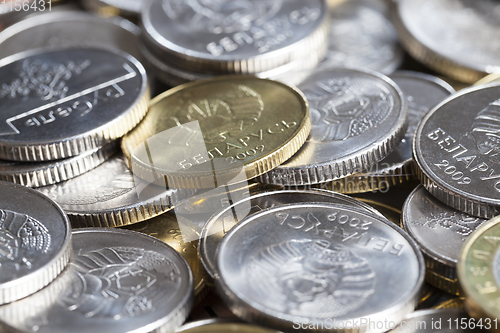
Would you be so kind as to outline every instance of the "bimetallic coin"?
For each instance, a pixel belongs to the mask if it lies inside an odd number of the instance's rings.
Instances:
[[[135,17],[139,16],[143,6],[148,2],[144,0],[83,0],[81,3],[86,9],[94,12],[101,16],[107,17],[120,15],[130,17]]]
[[[458,279],[466,298],[465,305],[468,313],[475,318],[487,318],[493,326],[489,328],[496,331],[500,330],[499,324],[497,320],[500,316],[500,252],[500,217],[495,217],[484,224],[473,233],[467,240],[461,250],[457,267]]]
[[[431,108],[456,91],[451,86],[444,81],[428,74],[406,71],[399,71],[394,73],[391,77],[401,90],[406,98],[408,105],[408,127],[405,136],[394,151],[381,161],[373,166],[368,170],[353,175],[340,180],[342,182],[332,182],[333,190],[342,193],[352,193],[372,191],[386,188],[411,180],[417,176],[412,157],[412,146],[413,138],[417,125]],[[338,187],[343,183],[353,182],[353,186]]]
[[[261,0],[257,1],[245,0],[238,1],[230,0],[203,1],[165,0],[155,0],[149,2],[142,12],[143,39],[149,49],[167,62],[181,68],[196,72],[253,74],[273,69],[297,59],[303,59],[311,52],[316,52],[327,40],[329,20],[325,0]]]
[[[0,59],[17,53],[38,48],[49,47],[53,48],[68,47],[112,47],[125,52],[139,59],[140,55],[137,43],[140,30],[136,25],[124,19],[118,17],[107,19],[97,17],[80,11],[70,11],[66,12],[60,12],[44,13],[19,22],[11,26],[0,33]]]
[[[216,184],[245,181],[258,176],[282,163],[293,155],[305,141],[310,130],[309,108],[305,96],[299,91],[279,82],[248,76],[235,76],[219,77],[202,81],[189,83],[172,89],[157,97],[151,102],[149,111],[143,122],[123,139],[122,148],[130,163],[130,167],[136,175],[152,182],[163,178],[170,188],[214,188]],[[232,180],[236,175],[242,175],[236,180]]]
[[[500,70],[500,61],[497,56],[500,51],[500,7],[497,1],[491,0],[480,1],[470,0],[455,1],[451,0],[402,0],[396,2],[396,7],[394,11],[394,21],[404,47],[415,58],[435,70],[460,81],[472,83],[480,79],[485,75]]]
[[[260,177],[260,182],[282,185],[304,185],[321,183],[344,177],[369,168],[394,150],[405,134],[407,125],[407,105],[399,88],[387,77],[377,73],[343,68],[308,71],[281,76],[280,81],[295,84],[306,96],[310,104],[312,125],[311,132],[305,144],[291,159]]]
[[[193,302],[193,278],[188,265],[182,256],[169,246],[152,237],[128,230],[98,228],[73,231],[73,249],[74,255],[68,269],[60,275],[65,281],[57,288],[50,286],[27,298],[0,308],[0,320],[23,332],[60,333],[73,331],[78,332],[171,332],[180,326],[186,318]]]
[[[71,256],[71,228],[67,216],[57,204],[45,196],[31,189],[18,185],[4,182],[0,182],[0,305],[12,302],[34,293],[46,286],[56,278],[66,266]]]
[[[115,142],[100,148],[96,148],[76,156],[65,159],[38,163],[34,162],[28,163],[24,162],[0,161],[0,180],[7,181],[30,187],[40,187],[54,184],[76,177],[99,166],[111,157],[118,150],[118,144]]]
[[[446,309],[442,309],[422,310],[414,312],[407,316],[400,325],[389,333],[418,333],[451,332],[489,332],[483,327],[485,327],[482,322],[480,324],[469,317],[467,313],[462,309],[454,308],[450,308]]]
[[[460,250],[469,235],[486,221],[485,220],[465,214],[443,204],[427,192],[423,186],[419,185],[408,197],[403,208],[402,226],[417,243],[423,252],[427,267],[426,276],[426,281],[433,285],[450,293],[458,295],[460,293],[457,279],[456,270]]]
[[[329,37],[329,49],[325,58],[320,64],[320,68],[343,67],[371,69],[386,74],[390,74],[400,65],[403,59],[403,51],[399,45],[396,31],[388,16],[389,9],[384,0],[350,0],[330,10],[331,19]]]
[[[223,238],[218,251],[217,262],[220,278],[215,281],[221,296],[238,317],[288,332],[299,324],[302,329],[313,326],[317,332],[350,332],[354,330],[368,332],[384,332],[393,327],[412,311],[417,303],[424,276],[425,264],[417,245],[397,226],[375,214],[338,204],[309,202],[275,207],[250,216],[240,222]],[[379,323],[374,327],[369,321]]]
[[[2,106],[2,116],[0,120],[0,158],[21,161],[45,161],[71,157],[103,145],[121,137],[133,128],[145,115],[150,96],[145,70],[137,60],[129,55],[110,50],[82,47],[58,50],[29,51],[0,60],[0,102]]]
[[[500,85],[491,84],[483,86],[465,89],[451,96],[431,110],[418,126],[413,144],[413,155],[418,167],[418,176],[422,183],[429,192],[443,203],[467,214],[483,218],[490,218],[500,213],[500,192],[499,167],[500,141],[498,133],[500,126]]]
[[[252,215],[268,208],[279,207],[285,205],[307,202],[319,202],[336,203],[349,206],[353,206],[373,214],[377,214],[382,217],[380,213],[362,202],[354,199],[348,196],[324,190],[277,190],[268,192],[259,193],[234,203],[215,214],[207,221],[201,232],[199,249],[199,253],[206,270],[213,279],[217,279],[219,275],[217,270],[216,257],[218,247],[224,236],[238,223],[246,217]]]
[[[177,330],[176,333],[233,333],[237,332],[242,333],[280,333],[280,332],[257,326],[238,322],[229,320],[213,319],[208,319],[189,323],[184,325]]]
[[[186,221],[177,219],[173,212],[168,212],[151,219],[132,225],[123,228],[143,233],[161,240],[170,246],[183,256],[190,266],[194,279],[194,294],[199,301],[205,294],[207,290],[206,285],[206,274],[198,254],[198,242],[200,231],[199,227]],[[186,238],[190,241],[185,241]]]
[[[167,189],[150,183],[145,182],[131,174],[126,165],[120,153],[98,167],[80,176],[58,184],[37,188],[37,190],[58,202],[68,215],[73,227],[115,227],[132,224],[146,220],[161,214],[171,209],[174,203],[179,201],[192,194],[192,191]]]

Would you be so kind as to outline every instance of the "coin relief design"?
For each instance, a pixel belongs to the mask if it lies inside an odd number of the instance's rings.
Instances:
[[[457,233],[463,241],[475,230],[482,224],[486,221],[485,220],[467,215],[468,214],[457,212],[440,212],[436,214],[431,212],[430,216],[409,222],[417,226],[426,227],[432,229],[443,228]]]
[[[47,228],[41,223],[34,218],[28,215],[15,212],[10,210],[0,209],[0,268],[5,269],[14,269],[18,271],[22,265],[29,270],[32,265],[32,258],[48,253],[51,243],[51,236]]]
[[[474,119],[474,120],[470,134],[477,146],[478,151],[483,155],[487,155],[492,162],[496,163],[500,163],[500,99],[492,102],[478,113]]]
[[[336,245],[326,240],[300,239],[295,239],[266,247],[256,254],[249,258],[245,268],[250,286],[259,297],[276,299],[276,310],[283,311],[288,314],[316,318],[330,318],[343,315],[358,308],[367,301],[369,296],[374,293],[374,287],[376,279],[375,274],[366,260],[356,255],[344,245]]]
[[[70,311],[77,312],[88,318],[97,317],[119,319],[123,317],[135,317],[153,311],[169,301],[179,287],[181,276],[178,268],[172,261],[157,253],[139,248],[129,247],[110,247],[77,254],[71,265],[75,268],[76,274],[71,285],[65,292],[59,301]]]
[[[328,79],[319,81],[311,88],[305,89],[304,93],[310,102],[310,107],[312,123],[312,129],[308,141],[315,142],[341,141],[361,134],[375,127],[387,118],[394,105],[394,101],[388,90],[380,84],[366,80],[355,78],[344,77],[336,79]]]

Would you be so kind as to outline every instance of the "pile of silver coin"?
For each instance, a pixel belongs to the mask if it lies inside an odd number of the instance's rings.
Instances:
[[[500,2],[491,0],[0,0],[0,332],[322,332],[355,333],[465,331],[500,331],[500,11]]]

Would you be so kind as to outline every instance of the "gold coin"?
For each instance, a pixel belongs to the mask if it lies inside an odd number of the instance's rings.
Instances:
[[[484,77],[473,84],[473,86],[483,85],[486,84],[497,81],[500,81],[500,73],[493,73]]]
[[[494,319],[500,317],[500,215],[488,221],[471,234],[464,244],[461,250],[457,267],[458,280],[466,297],[465,307],[470,316],[476,318],[488,318],[491,322],[493,330],[499,330],[499,324]]]
[[[174,88],[158,96],[151,102],[149,112],[141,124],[123,139],[122,148],[129,161],[129,166],[136,175],[148,181],[160,181],[172,188],[213,188],[222,183],[238,183],[265,173],[287,160],[303,145],[309,133],[311,126],[308,103],[304,95],[297,89],[275,81],[248,76],[224,76],[205,80],[188,83]],[[241,173],[242,168],[246,174]]]
[[[176,219],[175,213],[171,211],[145,221],[136,224],[125,226],[123,228],[143,233],[156,238],[164,242],[169,245],[182,255],[188,263],[193,273],[196,300],[200,300],[204,295],[206,283],[206,274],[198,254],[199,227],[186,221],[180,222]]]
[[[460,298],[455,298],[449,299],[440,303],[432,308],[433,309],[444,309],[453,308],[464,309],[464,298],[462,298],[458,297]]]

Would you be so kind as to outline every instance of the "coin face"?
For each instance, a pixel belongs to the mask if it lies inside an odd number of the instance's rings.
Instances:
[[[217,269],[216,258],[217,250],[224,236],[238,223],[246,217],[254,214],[266,209],[280,206],[305,202],[332,202],[344,205],[353,206],[381,216],[380,213],[362,202],[347,196],[328,191],[320,190],[277,190],[268,192],[259,193],[234,203],[215,214],[207,221],[200,235],[200,248],[199,252],[204,266],[211,277],[215,279],[220,275]]]
[[[320,183],[350,175],[368,168],[383,158],[396,147],[406,131],[406,103],[400,90],[389,78],[377,73],[341,68],[336,69],[307,71],[281,77],[280,81],[294,84],[303,91],[310,104],[312,126],[310,134],[305,144],[293,157],[260,178],[262,182],[283,185],[303,185]]]
[[[138,178],[133,176],[124,163],[123,157],[120,153],[98,167],[80,176],[58,184],[37,188],[37,190],[59,203],[69,216],[73,227],[88,227],[92,226],[107,227],[114,227],[136,223],[158,215],[171,209],[174,203],[192,192],[186,191],[172,190],[145,182]]]
[[[67,216],[57,204],[45,196],[35,191],[19,185],[4,182],[0,182],[0,300],[0,304],[9,303],[27,296],[41,289],[54,280],[68,263],[71,255],[71,228]]]
[[[325,0],[294,0],[288,1],[264,0],[260,1],[240,0],[236,1],[226,0],[207,1],[199,0],[190,1],[178,0],[156,0],[150,2],[142,12],[142,23],[144,30],[144,39],[148,46],[156,53],[182,68],[194,71],[203,71],[223,73],[256,73],[274,68],[296,59],[304,58],[306,54],[316,51],[326,40],[328,20]]]
[[[52,160],[69,157],[100,146],[122,136],[136,125],[146,112],[149,95],[145,71],[141,64],[131,56],[102,49],[86,48],[75,48],[55,51],[49,50],[24,53],[0,60],[0,101],[3,110],[0,120],[0,157],[7,160],[36,161]]]
[[[396,31],[388,16],[389,10],[387,4],[379,0],[349,0],[330,10],[331,19],[329,37],[329,49],[325,58],[320,64],[320,68],[343,67],[371,69],[386,74],[390,74],[400,65],[403,59],[403,51],[399,45]]]
[[[500,85],[491,84],[490,85],[467,89],[453,95],[434,108],[422,121],[417,129],[413,147],[414,158],[420,170],[419,177],[428,191],[445,204],[470,215],[486,218],[490,218],[498,214],[500,202],[500,182],[498,174],[500,160],[498,156],[500,152],[498,133],[499,124],[497,115],[500,111]]]
[[[126,331],[149,332],[156,330],[172,331],[182,324],[191,308],[193,300],[193,279],[188,265],[181,255],[167,245],[151,237],[127,230],[109,229],[84,229],[73,232],[73,246],[74,256],[63,278],[65,279],[58,289],[48,288],[30,297],[0,309],[1,320],[22,331],[52,332],[85,331],[108,332],[122,332]]]
[[[416,304],[423,281],[424,263],[418,247],[401,229],[379,216],[351,207],[329,203],[302,203],[271,208],[250,216],[233,228],[224,238],[219,248],[217,260],[220,277],[216,282],[220,294],[230,306],[234,313],[245,320],[251,312],[252,320],[283,330],[292,329],[294,324],[325,323],[333,320],[344,325],[357,321],[362,330],[367,328],[367,322],[361,323],[360,318],[391,323],[387,327],[369,328],[373,332],[383,332],[395,326]],[[397,271],[387,267],[398,267]]]
[[[296,152],[305,140],[310,130],[310,123],[308,105],[304,96],[297,90],[279,82],[247,76],[226,76],[187,84],[174,88],[155,98],[144,121],[123,139],[122,148],[130,163],[132,172],[149,181],[154,181],[158,178],[165,178],[169,187],[184,188],[215,188],[215,177],[218,184],[229,182],[244,169],[245,173],[238,182],[255,177],[282,163]]]
[[[472,83],[482,78],[485,74],[497,71],[500,66],[500,62],[497,55],[500,50],[500,45],[498,41],[500,37],[500,8],[497,1],[489,0],[485,1],[463,0],[458,1],[448,0],[404,0],[397,2],[397,8],[394,12],[396,24],[402,42],[406,48],[415,58],[437,70],[459,80]],[[481,34],[474,33],[481,30]]]
[[[126,20],[117,17],[107,19],[98,17],[79,11],[70,11],[66,12],[54,12],[41,14],[22,21],[11,26],[0,33],[0,59],[17,53],[29,50],[46,47],[56,48],[61,47],[113,47],[129,54],[136,58],[140,57],[137,42],[140,30],[137,26]]]

